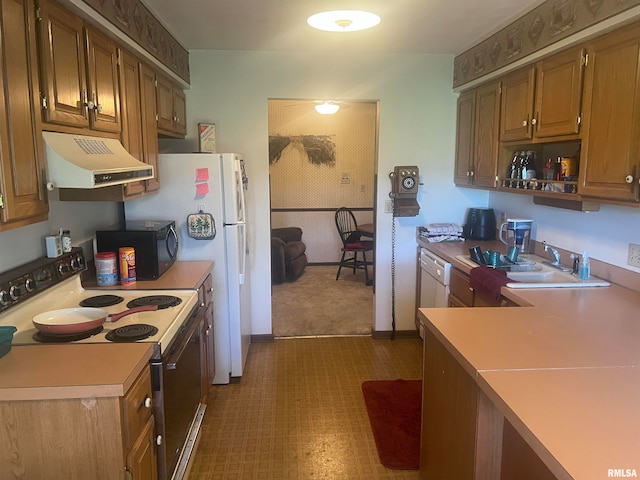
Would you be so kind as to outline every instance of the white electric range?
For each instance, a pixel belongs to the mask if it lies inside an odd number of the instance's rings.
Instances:
[[[206,308],[201,308],[197,290],[84,289],[81,282],[81,273],[87,269],[81,249],[74,250],[55,259],[40,259],[0,274],[0,326],[12,326],[17,329],[11,342],[13,346],[51,344],[130,342],[146,342],[154,344],[154,353],[149,363],[153,388],[152,408],[155,420],[156,447],[158,480],[181,479],[185,473],[207,405],[200,404],[202,383],[201,342],[200,336],[205,322]],[[108,314],[117,314],[133,306],[156,305],[158,310],[138,312],[125,316],[114,322],[105,322],[94,330],[77,335],[43,335],[33,324],[34,317],[44,312],[88,306],[104,309]],[[111,338],[121,330],[125,331],[124,338]]]
[[[156,353],[161,354],[169,345],[198,302],[198,292],[194,290],[132,290],[104,289],[88,290],[83,288],[80,279],[80,275],[75,275],[53,286],[36,296],[17,305],[4,313],[0,314],[0,325],[13,325],[18,329],[13,338],[12,345],[29,345],[41,343],[101,343],[113,341],[133,341],[155,343],[158,348]],[[36,329],[32,321],[35,316],[44,312],[62,309],[88,306],[103,309],[109,314],[115,314],[126,310],[132,306],[131,302],[142,305],[158,305],[158,310],[134,313],[123,317],[113,323],[108,321],[96,329],[86,334],[70,335],[46,335]],[[112,335],[112,332],[122,332],[123,336]]]

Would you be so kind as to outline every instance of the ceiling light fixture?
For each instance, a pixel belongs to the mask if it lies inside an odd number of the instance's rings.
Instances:
[[[315,110],[319,113],[325,115],[329,114],[334,114],[338,111],[340,107],[338,104],[331,102],[323,102],[323,103],[315,105]]]
[[[370,12],[358,10],[333,10],[314,14],[307,19],[307,23],[312,27],[320,30],[336,32],[350,32],[372,28],[380,23],[380,17],[376,14]]]

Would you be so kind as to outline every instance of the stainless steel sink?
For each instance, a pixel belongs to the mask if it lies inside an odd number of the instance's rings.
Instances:
[[[507,287],[516,289],[533,288],[570,288],[603,287],[610,286],[610,283],[596,277],[591,277],[585,281],[581,281],[577,276],[549,264],[547,260],[536,255],[527,255],[523,265],[527,264],[532,265],[524,271],[507,271],[507,278],[514,281],[506,284]],[[456,257],[460,261],[472,267],[479,266],[469,256],[461,255]],[[510,266],[505,266],[505,269],[509,270]]]

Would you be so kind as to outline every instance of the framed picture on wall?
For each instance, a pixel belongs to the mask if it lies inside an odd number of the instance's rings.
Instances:
[[[216,153],[216,135],[215,124],[211,123],[198,123],[199,139],[199,152],[205,152]]]

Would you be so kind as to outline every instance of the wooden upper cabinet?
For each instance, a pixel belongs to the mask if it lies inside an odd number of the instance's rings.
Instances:
[[[470,175],[473,163],[475,126],[475,107],[476,91],[472,90],[460,94],[457,101],[456,151],[456,159],[454,175],[454,180],[457,185],[471,185],[472,178]]]
[[[157,127],[160,133],[171,136],[178,137],[183,137],[186,132],[186,106],[184,93],[181,88],[175,85],[170,80],[160,75],[156,75],[157,87],[156,91],[157,99],[157,112],[158,118]]]
[[[41,1],[39,5],[40,25],[40,40],[41,56],[40,63],[43,115],[43,120],[48,123],[67,125],[75,127],[88,127],[89,123],[87,108],[87,91],[84,46],[83,21],[63,8],[53,1]]]
[[[640,30],[637,23],[592,41],[587,47],[587,63],[585,73],[585,91],[583,115],[583,139],[581,152],[579,192],[583,195],[626,201],[639,201],[640,155]]]
[[[501,117],[500,140],[504,142],[509,141],[530,140],[533,136],[532,122],[533,116],[535,76],[535,67],[529,67],[512,73],[505,77],[502,82]]]
[[[146,191],[151,191],[158,190],[160,186],[159,180],[160,176],[158,169],[158,140],[156,100],[156,78],[155,73],[152,69],[141,63],[139,73],[140,77],[139,81],[141,102],[140,107],[142,123],[142,133],[143,149],[146,163],[154,167],[154,178],[146,181]]]
[[[184,91],[178,87],[174,86],[173,91],[173,102],[175,115],[174,120],[174,132],[182,135],[186,135],[186,103]]]
[[[463,93],[458,97],[457,110],[456,156],[454,180],[457,185],[470,186],[494,187],[498,157],[498,138],[500,114],[500,82],[495,82]]]
[[[46,123],[117,133],[120,129],[117,51],[115,43],[103,35],[85,26],[81,19],[52,1],[40,1],[40,41],[41,55],[40,70],[41,74],[43,119]]]
[[[157,75],[156,78],[157,85],[156,90],[157,114],[157,126],[159,130],[169,131],[173,131],[173,118],[174,114],[173,105],[173,86],[171,82],[164,77]]]
[[[500,140],[504,142],[529,140],[572,135],[576,137],[580,130],[581,103],[583,84],[584,48],[567,50],[539,61],[536,65],[518,70],[508,75],[503,81]]]
[[[90,128],[97,130],[109,132],[121,132],[119,105],[118,56],[116,44],[105,36],[91,29],[86,28],[87,60],[87,74],[89,90],[88,101]]]
[[[1,37],[0,64],[2,68],[0,81],[0,231],[47,219],[48,207],[44,176],[44,158],[39,111],[37,61],[36,37],[33,26],[35,25],[33,0],[1,0]]]
[[[496,174],[497,170],[499,137],[501,85],[498,81],[478,88],[476,95],[475,128],[475,148],[473,176],[473,181],[476,186],[491,187],[496,187]]]
[[[122,125],[121,138],[124,147],[132,156],[141,161],[145,161],[144,152],[142,128],[143,128],[141,112],[141,99],[139,82],[140,74],[140,68],[138,59],[127,51],[119,50],[119,61],[121,96],[120,97],[121,103]],[[135,195],[143,193],[145,189],[144,181],[130,182],[124,186],[127,195]]]
[[[538,62],[536,69],[537,73],[536,82],[534,135],[538,138],[565,135],[578,134],[580,126],[581,106],[585,53],[583,48],[568,50]]]

